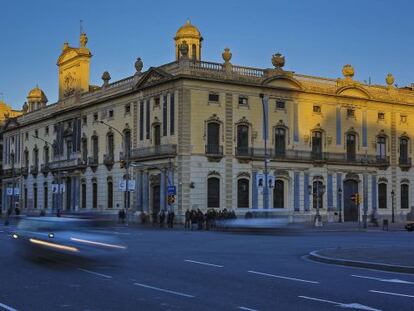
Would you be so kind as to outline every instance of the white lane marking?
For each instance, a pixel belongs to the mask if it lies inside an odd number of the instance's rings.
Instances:
[[[187,262],[197,264],[209,266],[222,268],[223,267],[225,266],[209,263],[205,262],[197,261],[187,259],[183,261]]]
[[[108,275],[103,274],[88,270],[80,268],[78,268],[78,270],[88,273],[99,276],[110,279],[113,277]]]
[[[371,308],[371,307],[357,303],[345,303],[337,302],[329,300],[322,299],[313,297],[305,296],[297,296],[300,298],[311,300],[315,301],[328,303],[337,305],[339,307],[344,308],[361,310],[372,311],[382,311],[379,309]]]
[[[18,310],[11,307],[4,304],[0,303],[0,307],[8,311],[16,311]]]
[[[150,289],[156,290],[162,292],[168,293],[180,296],[190,298],[195,298],[193,297],[195,296],[184,293],[170,290],[169,290],[156,287],[150,286],[151,285],[147,285],[140,283],[134,283],[134,285]]]
[[[399,279],[388,279],[373,277],[357,275],[352,275],[350,276],[359,278],[375,280],[379,281],[392,283],[407,284],[414,284],[414,282],[407,281]]]
[[[252,271],[251,270],[246,272],[251,273],[259,275],[271,277],[283,279],[289,280],[302,282],[315,284],[319,284],[319,282],[317,281],[313,281],[301,279],[290,277],[283,276],[270,274],[262,272]]]
[[[369,290],[369,292],[371,292],[375,293],[391,295],[404,297],[413,298],[414,298],[414,296],[413,295],[409,295],[397,293],[391,292],[382,291],[374,290]]]
[[[239,306],[238,309],[248,311],[259,311],[256,309],[254,309],[242,306]]]

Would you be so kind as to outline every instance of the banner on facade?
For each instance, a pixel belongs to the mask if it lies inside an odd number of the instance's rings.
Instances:
[[[268,174],[268,186],[269,188],[273,188],[275,184],[275,176],[273,175]]]
[[[135,191],[136,184],[135,181],[130,179],[128,182],[128,190],[131,192]],[[118,190],[121,191],[125,192],[126,190],[126,180],[121,180],[118,185]]]
[[[55,194],[59,193],[59,184],[51,184],[52,188],[52,193]],[[65,191],[65,184],[60,184],[60,193],[64,193]]]
[[[8,187],[7,189],[6,187],[6,192],[8,196],[12,196],[13,194],[13,189],[12,187]],[[14,195],[20,195],[20,188],[15,187],[14,190]]]

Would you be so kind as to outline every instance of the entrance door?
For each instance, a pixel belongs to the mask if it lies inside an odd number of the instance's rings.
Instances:
[[[358,192],[358,182],[354,180],[346,180],[344,183],[344,210],[343,208],[344,214],[344,221],[358,221],[358,209],[356,204],[352,201],[351,197]]]
[[[160,186],[158,185],[154,185],[152,188],[152,214],[154,218],[155,219],[157,220],[160,209]],[[154,215],[156,215],[156,219],[154,216]]]

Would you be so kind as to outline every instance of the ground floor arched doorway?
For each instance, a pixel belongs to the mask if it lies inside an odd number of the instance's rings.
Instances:
[[[344,192],[344,210],[343,208],[344,216],[344,221],[354,221],[354,222],[358,221],[358,208],[356,203],[352,200],[352,196],[358,193],[358,181],[351,179],[349,179],[344,181],[344,186],[343,184]]]

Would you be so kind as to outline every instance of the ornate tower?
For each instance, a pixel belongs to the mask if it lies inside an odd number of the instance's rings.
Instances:
[[[27,97],[27,112],[31,112],[41,108],[45,107],[48,100],[44,92],[37,86],[36,87],[32,89],[29,93]]]
[[[188,46],[188,58],[199,61],[201,60],[201,43],[203,39],[200,32],[197,27],[191,24],[189,20],[187,20],[185,25],[179,28],[174,38],[175,42],[175,47],[176,61],[182,56],[179,48],[181,44],[185,42]]]
[[[59,100],[72,95],[77,92],[81,93],[89,91],[90,61],[92,55],[86,46],[88,39],[85,32],[80,35],[80,47],[78,48],[70,47],[66,41],[64,44],[61,54],[58,59],[57,64],[59,68]]]

